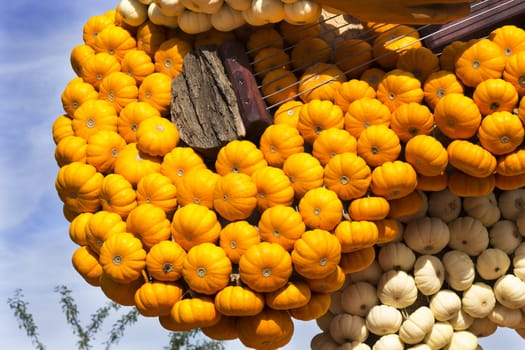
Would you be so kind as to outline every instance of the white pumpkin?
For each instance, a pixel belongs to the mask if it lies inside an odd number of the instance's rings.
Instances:
[[[364,318],[355,315],[345,314],[344,313],[335,316],[330,323],[329,330],[330,334],[336,343],[343,344],[349,341],[351,342],[354,341],[363,342],[368,336],[368,331],[366,327]]]
[[[211,16],[210,14],[194,12],[186,9],[177,17],[178,21],[178,25],[180,29],[186,33],[191,34],[196,34],[206,32],[212,28],[211,20]]]
[[[194,12],[212,14],[218,11],[221,7],[223,3],[223,0],[181,0],[181,1],[185,8]]]
[[[488,248],[479,255],[476,260],[476,270],[479,275],[485,280],[495,280],[500,277],[507,273],[511,263],[509,256],[502,250],[497,248]]]
[[[317,334],[313,336],[310,342],[310,346],[311,350],[338,350],[339,344],[334,341],[331,336],[328,332],[323,332]]]
[[[431,347],[426,344],[422,343],[424,344],[418,344],[411,347],[406,348],[406,350],[434,350]]]
[[[371,350],[371,348],[368,344],[361,342],[354,341],[354,342],[344,344],[339,346],[338,350]]]
[[[357,282],[361,281],[368,282],[372,284],[376,285],[384,272],[377,261],[376,258],[368,267],[360,271],[354,272],[347,275],[349,280],[353,282]]]
[[[457,250],[450,250],[445,253],[442,259],[446,274],[445,276],[445,280],[451,288],[457,291],[462,291],[468,289],[472,284],[476,276],[476,272],[474,263],[467,253]]]
[[[253,0],[250,8],[242,12],[247,23],[254,25],[262,25],[272,23],[277,23],[283,20],[285,15],[284,8],[284,4],[279,0]]]
[[[439,291],[430,298],[429,306],[433,313],[436,320],[441,321],[446,321],[452,319],[458,312],[461,307],[461,300],[457,293],[449,289],[442,289]]]
[[[120,0],[118,7],[118,10],[122,18],[123,22],[131,26],[139,26],[143,23],[148,19],[148,6],[144,4],[137,0]]]
[[[446,222],[449,222],[456,218],[460,215],[462,209],[462,205],[461,198],[452,192],[447,188],[447,189],[440,191],[431,192],[428,197],[428,215],[433,217],[437,217],[441,219]]]
[[[501,304],[511,309],[517,309],[525,307],[525,282],[516,276],[512,274],[507,274],[497,279],[493,286],[494,294],[497,301]]]
[[[525,241],[518,246],[514,252],[513,258],[512,260],[513,270],[513,274],[520,278],[521,280],[525,281]]]
[[[324,331],[328,332],[329,328],[329,323],[330,325],[331,320],[335,315],[329,309],[326,313],[319,317],[315,320],[318,327],[323,331]]]
[[[220,31],[227,32],[232,31],[243,26],[246,22],[243,15],[241,11],[233,9],[225,2],[222,7],[215,13],[211,14],[210,20],[213,27]]]
[[[377,285],[377,294],[380,301],[384,304],[399,308],[405,308],[411,305],[416,301],[418,292],[417,287],[416,289],[414,278],[406,272],[401,270],[389,270],[382,275]]]
[[[476,350],[478,345],[478,339],[475,335],[468,331],[458,331],[453,334],[451,341],[444,349],[447,350]]]
[[[421,306],[409,315],[403,322],[400,328],[398,333],[401,340],[406,344],[415,344],[420,343],[431,330],[434,324],[435,320],[432,310],[426,306]]]
[[[236,10],[240,11],[244,11],[250,8],[251,6],[252,1],[250,0],[224,0],[230,7]]]
[[[376,341],[372,347],[372,350],[404,350],[404,344],[401,340],[398,334],[389,334],[381,336],[377,341]]]
[[[479,220],[469,216],[461,216],[448,223],[450,234],[450,239],[448,245],[450,248],[464,252],[471,256],[477,256],[489,246],[489,235],[486,227]]]
[[[139,0],[142,4],[147,5],[151,4],[153,1],[154,0]]]
[[[468,314],[462,309],[459,309],[457,314],[452,318],[448,321],[452,326],[455,331],[463,330],[467,330],[473,322],[474,318]]]
[[[412,249],[409,248],[405,243],[401,242],[390,242],[381,246],[377,256],[377,260],[382,269],[386,271],[394,269],[408,271],[412,269],[415,261],[416,257]]]
[[[501,212],[503,218],[507,219],[514,220],[518,217],[519,213],[525,208],[525,188],[519,188],[519,189],[504,191],[501,192],[498,198],[498,206]]]
[[[475,318],[482,318],[488,316],[493,309],[496,303],[496,300],[494,292],[490,285],[483,282],[474,282],[471,287],[464,291],[463,290],[461,302],[463,311]]]
[[[322,8],[319,4],[312,0],[298,0],[291,3],[284,3],[284,14],[285,12],[284,20],[292,24],[299,25],[314,23],[318,21],[320,17],[322,12]]]
[[[411,221],[407,223],[403,236],[403,238],[408,247],[421,254],[438,254],[445,246],[446,248],[450,236],[449,227],[441,218],[425,216]]]
[[[344,311],[350,314],[356,315],[364,317],[373,306],[379,303],[376,293],[376,289],[375,285],[365,282],[357,282],[348,285],[342,290],[341,297],[341,304]]]
[[[171,16],[171,17],[180,15],[183,11],[185,7],[181,0],[154,0],[155,4],[158,6],[159,10],[163,15],[167,16]]]
[[[467,215],[475,218],[481,221],[484,226],[489,227],[491,226],[499,220],[501,216],[501,213],[497,205],[498,203],[495,195],[492,191],[490,194],[483,196],[467,197],[463,198],[463,208]]]
[[[497,325],[502,327],[515,328],[522,322],[522,311],[519,309],[511,309],[506,307],[499,303],[497,303],[492,311],[488,316],[488,319],[493,322]]]
[[[148,7],[148,17],[151,22],[157,25],[163,26],[171,28],[178,28],[178,17],[174,16],[168,16],[163,14],[157,4],[153,2]]]
[[[339,314],[344,313],[344,311],[342,305],[342,297],[341,299],[342,291],[340,290],[330,293],[331,301],[329,309],[332,313],[336,315]]]
[[[513,252],[522,241],[522,237],[519,231],[518,227],[515,222],[507,219],[499,221],[492,226],[489,230],[489,238],[491,246],[502,250],[508,254],[512,254]]]
[[[449,322],[444,322],[438,321],[440,322],[435,322],[431,330],[427,334],[424,339],[424,343],[428,345],[433,349],[440,349],[447,345],[451,340],[454,330],[452,326]]]
[[[371,308],[366,316],[365,323],[368,330],[372,333],[381,336],[386,334],[390,334],[397,333],[402,323],[403,319],[401,312],[397,308],[387,305],[382,304],[378,305],[375,305]]]
[[[445,277],[445,270],[441,261],[438,257],[431,255],[422,255],[417,258],[414,265],[413,274],[417,289],[423,294],[428,296],[437,293],[442,287]]]
[[[472,333],[478,337],[487,337],[495,333],[498,327],[498,326],[487,317],[484,317],[480,318],[474,318],[473,322],[469,328],[468,330]]]
[[[525,210],[522,210],[518,215],[515,220],[515,222],[518,228],[518,230],[522,237],[525,237]]]

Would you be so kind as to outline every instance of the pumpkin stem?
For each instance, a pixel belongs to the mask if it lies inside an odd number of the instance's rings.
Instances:
[[[144,279],[145,283],[149,283],[152,282],[152,277],[151,279],[148,273],[147,273],[145,269],[144,268],[141,272],[142,276]]]

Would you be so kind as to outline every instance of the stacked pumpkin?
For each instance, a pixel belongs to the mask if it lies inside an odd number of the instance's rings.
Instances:
[[[56,187],[70,225],[70,237],[79,247],[73,255],[73,265],[89,284],[100,287],[107,297],[123,305],[135,305],[144,316],[157,317],[164,328],[176,331],[200,328],[213,339],[240,339],[247,347],[272,349],[286,345],[293,333],[293,319],[306,321],[326,317],[333,296],[340,292],[345,282],[377,265],[384,244],[397,244],[410,221],[427,212],[428,197],[447,192],[459,198],[485,198],[496,191],[522,188],[524,173],[521,149],[525,103],[522,97],[518,114],[512,113],[523,93],[523,30],[508,26],[494,32],[490,39],[450,44],[439,58],[422,46],[413,27],[366,23],[368,29],[378,34],[373,43],[356,38],[330,42],[323,38],[319,25],[297,25],[285,20],[270,26],[248,26],[244,33],[213,29],[189,36],[184,28],[155,23],[151,17],[132,23],[123,0],[116,9],[89,19],[84,26],[83,43],[72,49],[71,64],[77,76],[65,88],[61,97],[65,113],[52,125],[58,171]],[[266,101],[274,113],[275,124],[266,129],[257,144],[244,140],[233,140],[220,149],[215,159],[207,159],[180,143],[176,127],[169,120],[171,79],[181,72],[184,54],[204,43],[218,43],[234,37],[244,38]],[[295,48],[290,54],[283,48],[286,43]],[[139,6],[164,3],[147,1]],[[468,67],[481,69],[469,74]],[[511,93],[500,94],[502,86]],[[511,38],[520,44],[507,44]]]
[[[258,26],[284,21],[294,24],[304,24],[316,22],[320,17],[322,8],[313,0],[298,0],[294,1],[278,0],[120,0],[119,9],[125,23],[134,26],[138,26],[148,20],[155,24],[173,28],[180,28],[184,33],[194,34],[206,32],[213,28],[225,32],[232,31],[245,25]]]

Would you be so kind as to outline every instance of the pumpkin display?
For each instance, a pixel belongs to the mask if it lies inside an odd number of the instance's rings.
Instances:
[[[514,328],[522,337],[525,284],[523,189],[525,185],[523,69],[523,30],[515,26],[502,26],[485,38],[451,43],[436,53],[425,47],[416,27],[370,22],[361,24],[378,39],[353,36],[362,29],[340,29],[334,38],[325,22],[329,9],[309,0],[144,1],[121,0],[118,7],[86,22],[81,43],[69,52],[73,76],[59,96],[64,113],[55,119],[52,128],[57,174],[55,185],[65,219],[69,220],[68,237],[77,246],[71,257],[73,267],[87,283],[100,289],[107,298],[125,306],[135,306],[143,317],[157,317],[162,327],[174,332],[201,328],[206,336],[219,340],[238,339],[247,348],[276,349],[290,342],[296,320],[316,322],[322,332],[312,337],[311,349],[476,349],[478,338],[492,335],[498,327]],[[173,79],[182,73],[184,57],[193,49],[213,50],[228,40],[238,40],[245,44],[257,84],[273,120],[258,136],[224,141],[215,154],[205,154],[180,142],[171,112]]]

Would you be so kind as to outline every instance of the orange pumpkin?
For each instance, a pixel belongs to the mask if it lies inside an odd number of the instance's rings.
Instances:
[[[126,228],[125,221],[116,213],[103,210],[99,210],[92,215],[86,225],[85,229],[86,241],[90,248],[99,255],[102,244],[112,235],[118,233],[125,232]]]
[[[363,39],[354,38],[352,39],[348,39],[341,42],[334,47],[333,54],[333,61],[346,75],[347,79],[358,78],[364,71],[370,67],[373,56],[372,51],[372,45]]]
[[[326,314],[329,310],[331,302],[330,293],[326,293],[312,292],[311,295],[310,300],[305,306],[289,310],[289,312],[293,318],[298,320],[307,321],[314,320],[319,318]]]
[[[379,100],[374,98],[364,97],[350,103],[344,117],[344,129],[348,131],[352,135],[357,138],[358,138],[362,131],[371,125],[377,125],[382,124],[386,126],[390,126],[391,113],[389,108]]]
[[[424,47],[419,47],[415,48],[410,48],[402,52],[399,56],[395,68],[410,72],[418,79],[422,82],[424,82],[430,74],[439,70],[440,66],[438,56],[428,48]]]
[[[307,283],[301,280],[292,280],[282,287],[273,292],[265,293],[265,301],[266,305],[275,310],[287,310],[304,306],[309,302],[311,295],[311,291]]]
[[[73,70],[77,76],[81,75],[82,66],[85,59],[94,55],[95,53],[94,49],[90,46],[86,44],[79,44],[74,46],[70,53],[70,63]]]
[[[154,279],[158,281],[177,281],[182,275],[182,268],[186,253],[186,252],[177,242],[169,240],[165,240],[159,242],[151,247],[146,256],[146,268],[148,272],[152,277]]]
[[[436,72],[431,73],[423,83],[424,100],[430,108],[434,109],[440,99],[449,94],[454,93],[463,94],[464,90],[463,86],[455,74],[450,71],[445,70],[441,70]]]
[[[417,180],[418,183],[416,189],[423,191],[428,191],[430,192],[435,191],[439,191],[443,190],[447,187],[448,183],[448,174],[445,172],[441,174],[434,176],[425,176],[418,173]]]
[[[378,231],[378,235],[377,244],[381,244],[391,242],[396,240],[400,238],[404,227],[402,223],[395,219],[388,218],[376,221],[375,221]]]
[[[511,56],[507,58],[505,66],[503,73],[503,79],[513,85],[520,96],[525,96],[525,50],[516,53]]]
[[[421,47],[422,45],[419,39],[419,33],[415,27],[407,25],[397,25],[385,30],[375,37],[372,45],[374,58],[381,67],[387,69],[392,69],[396,66],[399,55],[403,52],[411,48]]]
[[[294,242],[301,237],[305,231],[306,227],[300,214],[293,208],[289,206],[278,205],[269,208],[263,211],[258,222],[258,232],[262,241],[273,243],[277,243],[287,250],[290,251],[293,247]]]
[[[523,125],[518,116],[506,111],[502,111],[500,112],[495,112],[486,116],[482,121],[478,133],[479,142],[482,146],[494,155],[501,155],[509,153],[515,150],[522,143],[524,136],[524,130]]]
[[[297,78],[293,72],[289,70],[277,68],[266,73],[262,79],[260,89],[264,99],[269,108],[275,107],[284,102],[292,100],[298,96],[298,89]]]
[[[297,129],[306,142],[312,144],[318,136],[321,131],[331,128],[337,128],[342,129],[344,125],[344,116],[340,107],[328,100],[320,100],[314,99],[304,104],[301,108],[297,125]]]
[[[377,242],[379,233],[377,227],[374,222],[365,220],[342,220],[334,230],[334,236],[338,239],[341,246],[341,253],[347,253],[375,245]]]
[[[390,124],[390,128],[394,131],[401,141],[406,142],[416,135],[429,135],[433,131],[435,122],[433,115],[427,106],[412,101],[411,103],[403,104],[396,109],[391,115]]]
[[[124,56],[128,51],[136,48],[136,41],[133,35],[128,31],[122,27],[114,25],[108,25],[96,35],[93,45],[95,52],[105,52],[116,57],[119,62],[121,61]]]
[[[304,152],[304,140],[297,129],[287,124],[274,124],[267,127],[262,134],[259,141],[259,148],[263,153],[265,158],[269,165],[277,167],[281,167],[286,159],[292,154]]]
[[[348,200],[361,197],[367,192],[371,181],[371,169],[363,158],[353,153],[346,152],[333,156],[325,166],[324,171],[324,183],[327,188],[335,192],[340,199],[344,200]]]
[[[374,247],[367,247],[358,250],[346,253],[342,253],[339,265],[340,265],[344,272],[347,274],[353,273],[365,270],[368,267],[374,262],[376,255]]]
[[[525,173],[517,175],[511,176],[507,176],[496,173],[494,176],[495,178],[495,187],[501,190],[506,191],[514,190],[525,187]]]
[[[281,246],[277,243],[261,242],[248,248],[240,258],[239,263],[240,280],[244,283],[251,289],[257,292],[272,292],[285,285],[292,273],[292,262],[290,254]]]
[[[250,216],[257,205],[257,187],[250,176],[242,173],[229,173],[217,179],[213,191],[213,207],[220,216],[230,221],[246,219]]]
[[[62,92],[61,96],[61,100],[63,108],[67,115],[71,118],[74,116],[74,113],[78,107],[88,100],[94,100],[98,99],[98,93],[94,87],[90,84],[86,82],[81,78],[75,78],[68,83]]]
[[[512,152],[497,157],[497,163],[495,171],[498,174],[506,176],[512,176],[519,175],[525,173],[525,149],[519,148]]]
[[[154,117],[160,117],[160,112],[148,103],[136,101],[135,102],[131,102],[121,109],[117,123],[118,132],[125,140],[128,143],[136,142],[136,132],[141,121],[147,118]]]
[[[172,216],[177,207],[177,188],[168,177],[159,173],[153,173],[143,177],[137,184],[136,193],[136,197],[138,205],[149,203],[154,205],[164,210],[168,219]]]
[[[83,62],[82,68],[80,73],[80,77],[86,82],[92,85],[97,91],[103,78],[113,72],[121,72],[121,65],[116,57],[105,52],[100,52],[86,58]]]
[[[155,24],[149,20],[147,20],[139,26],[138,26],[136,31],[137,49],[143,51],[151,57],[153,57],[155,52],[157,51],[160,46],[166,39],[166,29],[164,26]]]
[[[299,200],[298,207],[300,213],[306,226],[312,229],[332,230],[342,219],[342,215],[343,205],[336,192],[324,187],[319,187],[307,191],[303,197]]]
[[[247,52],[249,56],[254,57],[261,49],[269,47],[284,48],[284,39],[280,34],[277,29],[270,26],[263,26],[257,28],[249,33],[246,43]]]
[[[315,99],[333,101],[335,94],[341,83],[345,82],[345,74],[334,64],[325,63],[319,62],[307,68],[301,76],[299,80],[299,90],[300,98],[304,103]]]
[[[72,128],[72,119],[66,115],[59,115],[54,121],[52,127],[52,136],[56,146],[59,141],[68,136],[74,136],[74,132]]]
[[[163,209],[152,204],[146,203],[137,206],[129,212],[129,214],[126,219],[126,231],[133,234],[140,239],[145,249],[148,250],[156,244],[162,241],[169,239],[171,235],[170,221],[166,216],[166,214]]]
[[[385,75],[378,85],[376,95],[378,100],[379,100],[389,108],[391,112],[398,108],[401,104],[413,102],[419,103],[423,101],[424,95],[423,91],[421,87],[421,83],[412,73],[399,69],[394,69]]]
[[[493,174],[496,168],[496,159],[489,151],[478,145],[466,140],[453,140],[447,147],[448,158],[451,165],[457,169],[471,176],[483,178]]]
[[[389,200],[391,210],[389,212],[388,218],[397,220],[397,221],[405,223],[423,214],[427,211],[428,206],[427,197],[425,193],[419,190],[415,190],[406,196],[400,198],[394,199]]]
[[[192,148],[177,146],[162,158],[160,169],[160,173],[168,177],[177,188],[182,185],[182,181],[189,171],[196,169],[204,169],[206,166],[201,156],[196,153]]]
[[[139,101],[147,102],[159,111],[161,115],[167,115],[169,111],[169,107],[171,102],[171,77],[165,73],[156,72],[145,77],[139,87],[138,98]]]
[[[338,154],[341,154],[346,152],[353,153],[357,152],[357,139],[344,129],[331,128],[326,130],[321,131],[312,146],[312,155],[319,160],[320,164],[324,166],[328,163],[331,158]]]
[[[213,299],[206,297],[191,297],[193,298],[182,299],[175,303],[172,308],[169,317],[172,323],[168,323],[171,327],[167,329],[175,331],[186,331],[197,328],[206,327],[214,325],[220,321],[221,314],[217,312]]]
[[[86,227],[88,223],[90,218],[94,213],[85,212],[78,215],[70,222],[68,231],[70,239],[75,243],[80,246],[86,246],[88,245],[86,237]]]
[[[371,174],[371,190],[375,195],[382,196],[389,200],[403,197],[414,191],[417,184],[417,177],[416,172],[409,162],[398,160],[391,162],[386,162],[374,169]]]
[[[86,140],[100,130],[117,131],[117,123],[118,117],[115,108],[108,101],[96,99],[98,100],[90,100],[86,101],[75,110],[72,121],[72,127],[75,135],[85,138]]]
[[[135,304],[140,314],[147,317],[154,317],[164,315],[169,315],[172,307],[182,296],[183,290],[178,284],[156,281],[144,283],[136,292],[134,296]]]
[[[390,204],[385,198],[377,196],[363,196],[365,197],[356,198],[351,201],[348,207],[348,214],[352,220],[365,221],[377,221],[382,220],[386,218],[390,210]]]
[[[383,70],[377,67],[373,67],[366,70],[361,74],[360,79],[361,80],[367,82],[370,86],[376,90],[379,83],[382,79],[386,72]]]
[[[491,78],[500,78],[504,69],[506,60],[502,48],[497,44],[489,39],[484,38],[477,41],[469,45],[465,49],[459,56],[455,64],[455,72],[459,79],[467,86],[474,87],[484,80]]]
[[[123,176],[135,187],[143,177],[149,174],[159,172],[161,163],[161,158],[153,157],[139,151],[137,147],[136,143],[129,143],[119,152],[114,164],[114,172]]]
[[[510,24],[508,25],[503,25],[496,28],[489,33],[489,39],[493,42],[500,46],[504,53],[507,58],[516,53],[521,51],[525,51],[525,30],[515,25]]]
[[[438,176],[444,172],[448,164],[448,155],[447,151],[441,142],[440,142],[432,136],[426,135],[417,135],[410,139],[406,144],[404,152],[405,160],[413,166],[417,173],[426,176]]]
[[[139,85],[144,79],[144,78],[151,74],[155,71],[155,67],[150,56],[143,50],[134,49],[127,52],[124,56],[121,61],[121,71],[126,74],[133,78]]]
[[[238,264],[240,258],[248,248],[261,242],[261,239],[255,226],[244,220],[237,220],[239,221],[234,221],[227,224],[221,229],[219,237],[219,244],[224,250],[232,263]]]
[[[289,100],[291,101],[286,101],[279,105],[276,110],[274,114],[274,124],[285,124],[290,126],[296,128],[297,123],[299,118],[299,112],[304,102],[297,100]]]
[[[259,313],[253,316],[247,316],[242,318],[243,322],[238,322],[239,339],[244,346],[264,350],[276,349],[285,345],[289,342],[293,334],[294,325],[288,312],[283,310],[274,310],[270,308],[265,308]]]
[[[297,42],[293,47],[290,54],[291,62],[294,69],[298,71],[305,71],[309,67],[317,63],[328,63],[331,56],[331,49],[329,44],[325,40],[320,37],[311,37]]]
[[[336,236],[325,230],[321,229],[307,230],[294,244],[294,247],[291,253],[291,257],[295,271],[305,278],[310,279],[323,278],[331,274],[336,269],[340,259],[342,250],[341,244]]]
[[[119,152],[126,147],[126,141],[115,131],[101,130],[96,133],[88,137],[86,147],[86,162],[96,167],[99,172],[104,173],[108,173],[113,171],[115,162]]]
[[[311,291],[311,297],[313,297],[315,293],[331,293],[340,290],[343,286],[346,280],[346,276],[341,267],[337,265],[334,272],[323,278],[310,279],[306,279],[306,283],[307,283]]]
[[[385,125],[372,125],[362,131],[357,141],[357,154],[365,160],[368,165],[373,166],[378,166],[388,161],[393,161],[397,159],[401,151],[400,139],[394,131]]]
[[[115,281],[107,274],[103,272],[100,277],[100,287],[104,295],[109,299],[120,305],[127,306],[135,306],[134,296],[136,292],[141,286],[144,282],[144,278],[138,278],[135,280],[128,283],[119,283]]]
[[[257,193],[256,195],[257,207],[259,211],[263,211],[268,208],[277,205],[292,205],[295,194],[294,189],[288,176],[282,169],[274,167],[268,166],[257,170],[252,175],[252,180],[255,185]]]
[[[173,239],[183,247],[187,252],[194,246],[206,242],[213,243],[218,240],[221,230],[221,226],[214,211],[202,205],[191,203],[181,207],[174,213],[171,224],[171,230]]]
[[[443,134],[452,139],[467,139],[473,136],[477,131],[481,122],[482,117],[478,107],[471,98],[462,94],[452,93],[444,96],[437,104],[434,111],[434,117],[436,125]]]
[[[289,156],[285,161],[282,168],[284,172],[288,177],[293,188],[296,197],[301,198],[308,191],[323,185],[323,167],[317,158],[307,152],[301,152]]]
[[[469,43],[465,41],[457,40],[451,42],[447,44],[443,47],[442,52],[439,58],[441,69],[451,72],[454,72],[455,68],[455,64],[457,60],[463,51],[467,48],[469,44],[473,43],[476,39],[472,39],[473,41]]]
[[[255,170],[268,166],[263,153],[253,142],[246,140],[234,140],[229,142],[219,150],[215,163],[215,168],[218,174],[223,175],[223,176],[230,172],[239,173],[237,172],[244,173],[251,176]]]
[[[67,136],[61,139],[56,145],[54,153],[54,157],[58,166],[60,167],[75,161],[77,162],[86,163],[86,155],[87,143],[85,139],[79,136],[70,135],[72,136]]]
[[[464,173],[460,171],[457,171],[450,174],[448,181],[448,187],[451,192],[457,196],[462,197],[469,197],[484,196],[488,195],[493,192],[495,185],[495,177],[493,173],[485,177],[475,177]]]
[[[82,37],[85,44],[91,46],[89,47],[94,47],[94,42],[98,33],[102,31],[106,27],[114,24],[111,18],[102,14],[100,15],[92,16],[84,23]]]
[[[375,98],[376,94],[375,90],[370,84],[363,80],[355,79],[351,79],[351,80],[343,82],[335,92],[334,103],[339,106],[344,113],[346,113],[348,109],[350,103],[363,97]]]
[[[231,285],[225,287],[217,293],[214,299],[215,305],[218,311],[222,314],[228,316],[252,316],[256,315],[262,311],[265,305],[264,297],[263,294],[255,292],[244,286]]]
[[[102,273],[102,267],[98,260],[98,254],[93,251],[89,246],[82,246],[77,248],[74,252],[72,256],[72,264],[74,268],[84,279],[88,283],[93,286],[100,286],[99,280]]]
[[[477,105],[484,116],[494,112],[505,111],[512,112],[518,101],[518,94],[513,84],[500,78],[490,78],[492,79],[487,79],[479,83],[475,88],[472,96],[473,100]]]
[[[319,23],[312,23],[299,25],[290,23],[286,21],[281,21],[279,24],[279,31],[284,39],[287,43],[292,45],[297,43],[301,40],[316,36],[320,33],[321,27]]]
[[[288,53],[282,48],[268,47],[260,50],[255,56],[252,63],[255,75],[263,78],[268,72],[278,69],[290,69],[290,58]]]
[[[129,213],[137,206],[136,193],[131,183],[121,175],[112,173],[105,176],[101,184],[100,195],[99,193],[102,209],[110,212],[114,212],[120,215],[124,219],[126,219]]]
[[[161,73],[165,74],[172,78],[176,77],[182,70],[184,56],[192,50],[192,44],[181,37],[170,37],[161,44],[157,49],[154,54],[155,71]]]

